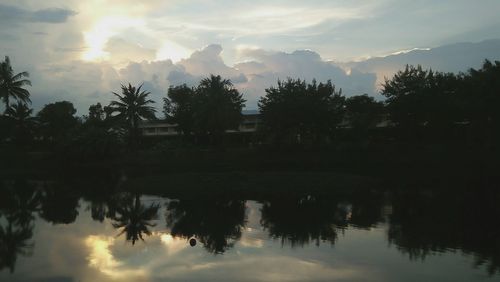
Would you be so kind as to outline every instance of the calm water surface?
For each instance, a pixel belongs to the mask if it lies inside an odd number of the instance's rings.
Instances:
[[[323,195],[299,194],[261,197],[249,200],[232,196],[166,197],[97,189],[83,194],[49,181],[8,180],[2,182],[2,198],[0,202],[0,281],[204,281],[500,281],[500,243],[498,195],[492,194],[410,191],[389,193],[371,191]]]

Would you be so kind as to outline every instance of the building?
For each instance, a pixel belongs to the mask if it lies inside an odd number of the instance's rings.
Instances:
[[[177,130],[177,124],[167,123],[169,122],[158,120],[160,121],[147,121],[143,122],[138,126],[141,130],[143,136],[148,137],[172,137],[177,136],[180,134]],[[259,112],[257,111],[242,111],[243,119],[239,126],[237,130],[227,130],[226,132],[231,134],[246,133],[252,133],[256,132],[258,127],[260,123]]]

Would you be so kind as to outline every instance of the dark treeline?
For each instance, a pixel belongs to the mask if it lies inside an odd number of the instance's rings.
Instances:
[[[481,68],[458,74],[437,72],[420,67],[408,66],[383,83],[380,93],[387,98],[382,103],[365,94],[346,98],[331,81],[309,83],[299,79],[286,79],[267,89],[258,104],[261,115],[258,132],[243,142],[255,144],[274,145],[278,148],[293,146],[297,148],[342,148],[341,144],[409,144],[462,144],[471,147],[491,148],[498,143],[500,136],[500,117],[497,109],[500,104],[500,62],[485,61]],[[177,125],[180,139],[162,141],[155,146],[141,134],[140,124],[146,120],[156,120],[154,102],[148,98],[150,93],[132,85],[122,85],[121,93],[113,93],[116,99],[106,106],[97,103],[89,107],[89,112],[81,118],[76,116],[76,110],[71,102],[63,101],[47,104],[35,116],[30,106],[30,94],[25,87],[31,85],[26,72],[15,74],[7,56],[0,66],[0,95],[6,111],[0,116],[0,141],[3,147],[18,149],[24,152],[35,151],[53,151],[71,159],[104,159],[125,154],[129,151],[159,148],[164,143],[169,149],[190,146],[206,146],[225,147],[229,146],[227,130],[236,130],[242,119],[242,111],[245,101],[229,80],[213,75],[204,79],[195,88],[184,85],[169,87],[163,106],[166,121]]]

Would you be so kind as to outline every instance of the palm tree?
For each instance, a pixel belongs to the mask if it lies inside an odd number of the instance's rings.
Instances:
[[[5,61],[0,63],[0,97],[5,104],[5,112],[10,108],[10,99],[12,98],[25,103],[32,103],[29,97],[30,93],[26,89],[22,88],[27,85],[31,86],[31,81],[25,78],[29,77],[29,72],[22,72],[15,75],[12,68],[9,57],[5,56]]]
[[[16,225],[9,219],[5,228],[0,225],[0,271],[7,266],[12,274],[14,271],[16,262],[18,254],[28,256],[32,254],[33,244],[29,242],[33,235],[33,225]]]
[[[22,142],[27,140],[30,138],[30,134],[35,125],[36,118],[31,116],[33,109],[31,109],[24,103],[19,101],[10,107],[5,111],[5,115],[7,119],[13,127],[14,133],[14,137],[17,142]]]
[[[234,87],[230,80],[224,79],[219,76],[212,75],[201,81],[196,91],[196,95],[194,108],[195,118],[195,126],[198,132],[209,135],[212,143],[218,143],[226,129],[237,129],[242,118],[241,111],[245,104],[245,101],[240,93]]]
[[[113,227],[118,228],[123,228],[121,232],[117,235],[119,236],[124,233],[126,234],[126,241],[132,241],[133,246],[138,239],[144,240],[142,234],[151,235],[149,228],[157,225],[149,222],[157,217],[159,205],[155,204],[152,204],[148,207],[140,203],[140,196],[136,193],[135,200],[125,199],[126,203],[124,203],[117,208],[116,213],[119,215],[114,217],[114,223],[112,223]]]
[[[133,141],[138,131],[139,122],[144,119],[150,120],[155,119],[155,108],[149,105],[155,103],[154,101],[147,98],[150,93],[151,92],[141,91],[142,85],[137,88],[132,86],[129,82],[128,86],[121,85],[122,93],[121,95],[112,91],[114,95],[118,97],[118,101],[112,101],[110,105],[113,111],[119,114],[113,117],[124,122],[128,128],[131,141]]]
[[[35,218],[34,213],[40,211],[40,206],[41,194],[34,185],[29,183],[24,179],[22,180],[16,180],[11,186],[3,187],[2,197],[0,200],[0,214],[3,213],[3,215],[8,221],[21,226],[29,226]]]

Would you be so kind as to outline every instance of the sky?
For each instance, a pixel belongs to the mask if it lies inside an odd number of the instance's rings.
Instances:
[[[117,0],[0,0],[0,56],[10,56],[15,72],[29,71],[33,85],[30,89],[34,108],[39,109],[45,104],[62,100],[73,101],[80,115],[86,114],[88,106],[97,102],[107,103],[113,98],[111,91],[119,91],[122,83],[143,84],[160,108],[169,86],[185,83],[194,85],[202,78],[210,74],[219,74],[230,79],[244,95],[248,109],[255,109],[259,98],[269,86],[276,84],[277,79],[296,78],[325,80],[331,79],[347,96],[366,93],[380,98],[378,92],[384,77],[391,75],[407,63],[430,62],[428,67],[441,67],[446,71],[463,71],[470,67],[479,67],[483,58],[500,59],[500,50],[496,52],[500,37],[500,1],[428,0],[415,1],[399,0],[358,1],[335,0],[278,0],[274,1],[206,0],[151,0],[147,1]],[[458,52],[436,57],[441,63],[435,66],[431,54],[434,48],[463,42],[480,43],[490,39],[484,48],[471,48],[467,54]],[[373,58],[393,58],[389,64],[373,63]],[[410,60],[404,56],[409,53],[418,52],[420,57]],[[471,65],[469,54],[482,59]],[[394,56],[403,59],[394,61]]]

